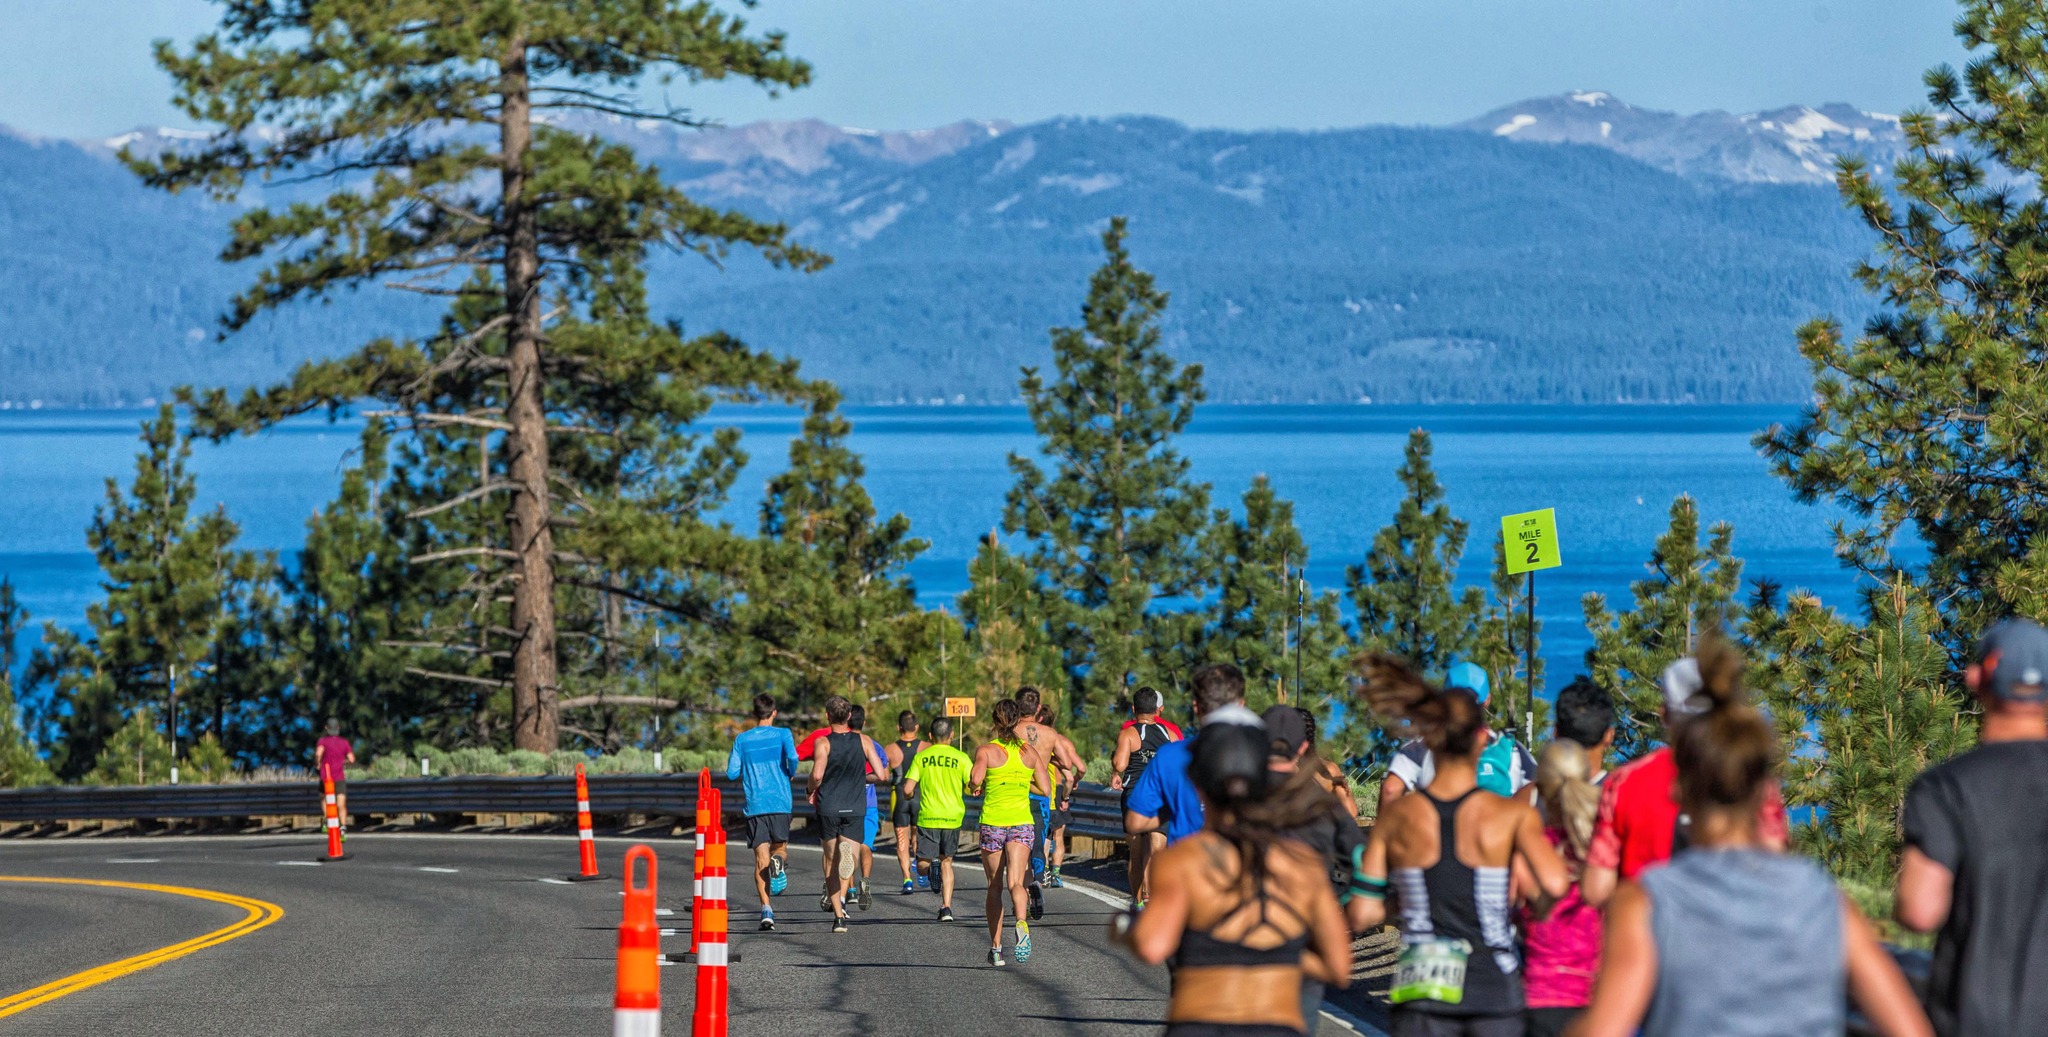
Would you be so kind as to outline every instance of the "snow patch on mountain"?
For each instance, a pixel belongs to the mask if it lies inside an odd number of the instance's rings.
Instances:
[[[1506,122],[1494,127],[1493,134],[1497,136],[1508,136],[1539,122],[1538,117],[1524,113],[1518,113]]]

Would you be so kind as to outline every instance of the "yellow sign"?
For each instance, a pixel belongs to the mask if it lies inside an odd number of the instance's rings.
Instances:
[[[948,697],[945,701],[945,716],[950,717],[976,717],[976,700],[971,697]]]
[[[1561,566],[1554,508],[1504,516],[1501,522],[1507,574],[1514,575]]]

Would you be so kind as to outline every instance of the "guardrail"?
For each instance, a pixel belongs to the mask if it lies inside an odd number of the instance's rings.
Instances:
[[[67,787],[0,790],[0,824],[126,821],[166,821],[320,816],[322,799],[316,782],[214,785]],[[458,776],[441,778],[361,779],[347,784],[349,813],[354,816],[568,814],[575,812],[573,777]],[[694,818],[695,774],[666,775],[598,775],[588,777],[593,815]],[[1075,791],[1069,834],[1118,841],[1123,837],[1119,794],[1103,787],[1084,784]],[[734,816],[744,811],[743,792],[738,783],[713,775]],[[979,800],[969,797],[967,824],[978,818]]]

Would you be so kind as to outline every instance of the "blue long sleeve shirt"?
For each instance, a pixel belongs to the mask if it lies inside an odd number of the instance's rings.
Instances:
[[[798,760],[793,736],[785,727],[761,726],[747,730],[736,738],[728,759],[726,779],[741,779],[745,802],[744,816],[793,813],[792,777],[796,774]]]

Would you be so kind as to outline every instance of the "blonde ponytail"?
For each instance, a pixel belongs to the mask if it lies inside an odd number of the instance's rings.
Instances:
[[[1599,805],[1599,790],[1591,782],[1585,748],[1570,739],[1559,739],[1550,743],[1541,754],[1536,775],[1546,825],[1563,830],[1575,861],[1583,862],[1587,853]]]

